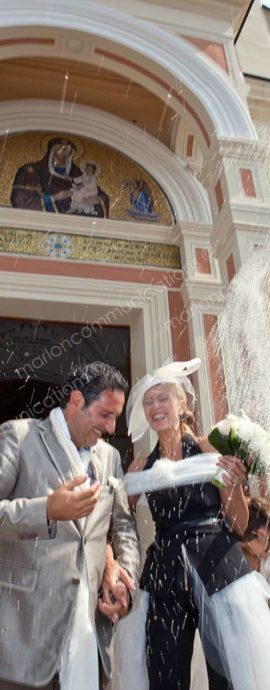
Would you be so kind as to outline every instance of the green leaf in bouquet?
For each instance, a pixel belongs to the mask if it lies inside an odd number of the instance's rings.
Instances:
[[[249,444],[240,439],[236,430],[232,427],[231,427],[228,438],[228,442],[231,448],[231,454],[240,458],[245,462],[249,455]]]
[[[236,430],[232,427],[231,427],[229,432],[228,439],[228,443],[230,447],[231,451],[231,455],[238,455],[238,454],[241,449],[243,443],[239,437],[238,436]]]
[[[232,453],[231,448],[228,442],[228,437],[223,435],[219,430],[217,427],[214,427],[210,433],[209,432],[208,439],[209,441],[214,448],[223,455],[229,455]]]
[[[233,455],[235,455],[241,442],[240,441],[236,431],[234,427],[231,427],[228,436],[228,443],[230,447],[231,453]]]

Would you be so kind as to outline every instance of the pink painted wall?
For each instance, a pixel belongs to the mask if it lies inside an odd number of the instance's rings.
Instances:
[[[187,157],[192,157],[193,153],[194,136],[192,135],[188,135],[187,139],[186,148],[186,152],[185,152]]]
[[[169,291],[168,293],[171,328],[172,344],[174,360],[182,360],[184,361],[190,358],[190,352],[188,328],[189,314],[185,308],[183,300],[179,292],[173,291]]]
[[[186,40],[187,40],[195,46],[199,48],[200,51],[204,53],[220,66],[223,70],[229,73],[229,69],[223,44],[216,43],[212,42],[202,39],[189,36],[181,36]]]
[[[14,37],[16,38],[12,38],[2,39],[0,41],[0,48],[15,45],[53,45],[55,44],[55,40],[54,38],[28,37]]]
[[[196,271],[203,274],[211,274],[211,268],[209,254],[208,250],[204,248],[195,248],[196,262]]]
[[[228,411],[226,392],[225,379],[223,370],[220,358],[214,353],[211,342],[211,332],[217,323],[217,316],[212,314],[204,314],[203,320],[205,336],[210,382],[212,396],[214,416],[214,421],[216,422],[223,418]]]
[[[246,197],[255,197],[256,199],[256,193],[252,170],[247,168],[240,168],[240,173],[243,191]]]
[[[165,285],[169,288],[175,288],[180,287],[182,280],[182,275],[180,270],[170,271],[157,270],[149,268],[139,268],[90,264],[72,262],[67,260],[63,261],[58,261],[51,259],[41,259],[16,256],[0,256],[0,271],[9,271],[39,274],[70,276],[93,279],[122,281],[125,282],[133,282],[141,284],[148,284]]]

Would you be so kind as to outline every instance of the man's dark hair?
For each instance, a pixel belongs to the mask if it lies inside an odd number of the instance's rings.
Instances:
[[[119,370],[109,365],[102,362],[97,361],[82,367],[77,367],[73,368],[61,390],[62,396],[60,403],[61,408],[65,408],[69,400],[72,390],[79,390],[82,394],[85,400],[85,406],[88,407],[91,403],[100,398],[103,391],[108,390],[116,390],[123,391],[126,395],[128,388],[128,383],[122,375]]]

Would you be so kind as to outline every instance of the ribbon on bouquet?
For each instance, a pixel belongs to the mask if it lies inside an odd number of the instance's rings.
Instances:
[[[211,482],[217,471],[217,461],[221,454],[215,453],[202,453],[180,461],[173,461],[167,458],[163,458],[156,461],[151,469],[143,471],[131,472],[125,475],[125,484],[128,495],[135,495],[149,491],[153,492],[182,485],[197,484]]]

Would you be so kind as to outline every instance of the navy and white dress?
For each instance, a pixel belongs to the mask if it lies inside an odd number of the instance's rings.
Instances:
[[[267,601],[270,597],[270,589],[260,574],[251,571],[234,536],[224,522],[219,492],[211,483],[180,486],[146,494],[156,529],[155,539],[148,549],[141,581],[141,592],[130,614],[120,622],[116,632],[114,690],[138,690],[165,690],[190,690],[190,668],[195,632],[199,628],[207,663],[209,690],[264,690],[269,686],[270,670],[269,640],[270,636],[270,615]],[[183,459],[202,452],[192,437],[183,436],[182,449]],[[158,445],[149,456],[144,469],[150,469],[159,459]],[[203,690],[202,673],[197,673],[196,690]],[[148,679],[144,653],[146,628],[146,636]]]
[[[236,690],[263,690],[269,682],[270,664],[269,650],[270,628],[270,616],[267,601],[270,591],[260,575],[251,571],[235,538],[226,525],[222,516],[219,492],[211,483],[181,486],[146,494],[156,529],[155,541],[149,547],[141,581],[141,588],[149,592],[150,598],[146,627],[147,641],[147,656],[150,690],[158,690],[165,686],[167,690],[188,690],[190,681],[190,665],[196,626],[199,630],[208,664],[209,687],[214,690],[232,687]],[[182,448],[184,458],[200,453],[200,447],[189,435],[183,437]],[[144,469],[150,469],[159,458],[158,444],[149,457]]]

